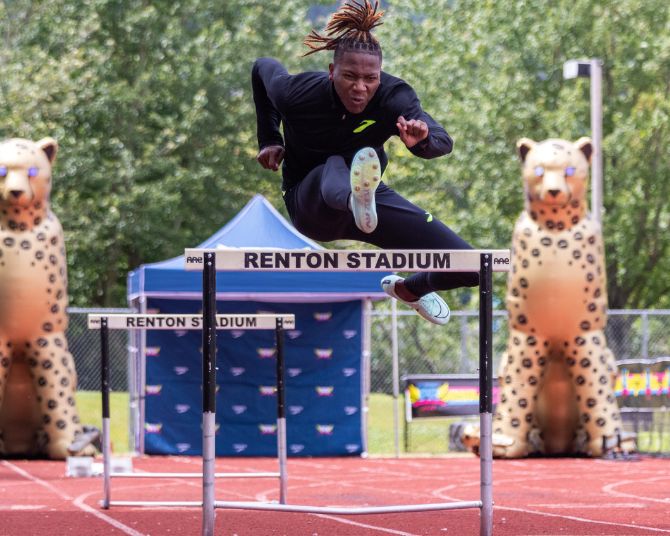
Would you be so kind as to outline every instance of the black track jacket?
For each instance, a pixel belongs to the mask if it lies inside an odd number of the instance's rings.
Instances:
[[[406,119],[420,119],[427,123],[430,136],[410,149],[413,155],[428,159],[451,153],[453,142],[446,130],[421,108],[420,102],[411,86],[402,80],[382,72],[380,85],[373,98],[361,114],[351,114],[342,105],[327,72],[306,72],[291,76],[277,60],[261,57],[254,64],[252,70],[252,86],[257,118],[257,136],[260,149],[270,145],[281,145],[285,147],[282,190],[288,190],[300,181],[314,168],[325,163],[329,156],[342,155],[349,165],[355,153],[361,148],[369,146],[377,151],[383,171],[389,161],[382,145],[393,135],[398,135],[397,118],[402,115]],[[284,140],[280,132],[279,124],[283,123]]]

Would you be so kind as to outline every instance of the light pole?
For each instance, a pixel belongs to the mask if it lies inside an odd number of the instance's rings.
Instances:
[[[593,218],[598,222],[602,223],[603,199],[603,186],[602,133],[602,60],[593,57],[593,59],[573,60],[566,61],[563,66],[563,79],[570,79],[578,77],[590,77],[590,83],[591,136],[593,145],[592,165],[591,210]]]

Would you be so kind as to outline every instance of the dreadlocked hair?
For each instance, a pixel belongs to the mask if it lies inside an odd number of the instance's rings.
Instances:
[[[346,52],[358,52],[376,55],[381,59],[382,53],[379,41],[372,35],[371,30],[384,23],[379,21],[385,13],[378,10],[379,0],[375,0],[374,8],[369,0],[351,0],[332,15],[325,29],[326,35],[321,35],[314,30],[305,38],[304,44],[312,50],[303,54],[306,56],[322,50],[335,50],[334,56],[336,59]]]

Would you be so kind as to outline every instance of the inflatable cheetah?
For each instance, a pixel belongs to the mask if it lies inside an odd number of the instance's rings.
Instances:
[[[55,140],[46,138],[38,142],[21,139],[11,139],[0,142],[0,456],[24,456],[63,459],[69,454],[68,448],[81,432],[75,401],[76,375],[73,358],[69,352],[65,336],[68,320],[66,313],[67,294],[66,261],[62,227],[50,209],[51,171],[58,147]],[[84,454],[92,454],[90,445]]]
[[[586,196],[592,145],[590,139],[582,138],[575,142],[553,139],[537,142],[524,138],[516,144],[522,165],[526,205],[514,228],[512,249],[513,267],[508,279],[507,308],[509,315],[509,336],[506,353],[502,357],[499,384],[501,390],[493,425],[494,457],[517,458],[532,455],[577,455],[600,456],[620,444],[622,428],[620,414],[614,392],[616,364],[605,338],[607,300],[603,245],[600,225],[587,214]],[[463,442],[475,450],[478,445],[477,431],[466,430]]]

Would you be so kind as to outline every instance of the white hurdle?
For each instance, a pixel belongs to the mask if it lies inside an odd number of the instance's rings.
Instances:
[[[101,329],[101,378],[103,430],[102,444],[103,450],[103,498],[100,505],[105,509],[114,506],[144,506],[148,507],[165,506],[204,506],[201,501],[111,501],[111,478],[205,478],[213,484],[214,478],[279,478],[280,486],[280,496],[282,504],[286,501],[287,478],[286,463],[286,432],[284,418],[283,373],[283,329],[295,329],[295,316],[291,314],[215,314],[205,320],[204,315],[170,314],[88,314],[88,329]],[[279,472],[240,472],[214,473],[214,453],[213,446],[205,457],[205,443],[203,447],[203,472],[157,472],[135,473],[114,473],[110,470],[111,452],[109,394],[109,363],[108,330],[113,329],[203,330],[204,324],[208,324],[207,331],[213,331],[217,329],[275,330],[277,350],[278,444]],[[213,389],[203,389],[203,404],[213,404],[215,392],[215,384]],[[209,369],[212,363],[203,358],[203,377],[215,372],[215,368]],[[214,416],[208,424],[212,447],[214,440]]]
[[[479,364],[480,386],[480,500],[443,503],[370,507],[333,508],[327,507],[249,502],[215,501],[212,476],[203,475],[203,536],[214,535],[215,508],[260,510],[348,515],[480,508],[480,536],[491,536],[493,523],[492,462],[492,272],[508,272],[511,266],[511,254],[509,250],[326,250],[227,249],[185,249],[185,266],[187,270],[203,270],[203,311],[210,311],[204,315],[203,340],[215,337],[212,313],[216,300],[216,271],[331,271],[474,272],[479,273],[480,305],[480,357]],[[203,359],[211,362],[210,369],[216,368],[215,344],[211,344],[206,350],[203,344]],[[211,443],[206,452],[213,453],[212,435],[203,430],[203,443]],[[213,421],[214,407],[205,405],[202,412]],[[211,374],[205,384],[213,382]]]

